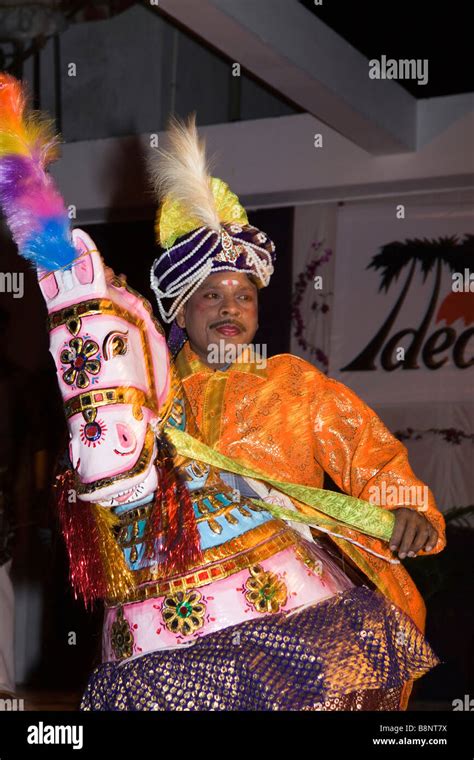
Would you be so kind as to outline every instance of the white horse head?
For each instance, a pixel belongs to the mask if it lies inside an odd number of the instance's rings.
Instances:
[[[154,318],[149,303],[128,287],[118,282],[107,284],[102,258],[90,236],[80,229],[74,229],[72,235],[77,257],[70,268],[39,274],[39,283],[49,314],[50,348],[55,364],[70,434],[70,458],[77,477],[77,495],[81,500],[97,502],[111,507],[136,501],[154,491],[157,484],[153,422],[157,421],[158,411],[167,396],[170,384],[170,370],[168,350],[163,331]]]

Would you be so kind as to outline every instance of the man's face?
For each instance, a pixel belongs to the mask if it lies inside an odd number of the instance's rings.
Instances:
[[[258,289],[245,273],[226,271],[210,274],[206,279],[179,311],[176,318],[178,324],[181,328],[185,328],[192,348],[204,362],[215,369],[219,366],[223,366],[224,362],[217,365],[208,361],[209,347],[222,344],[235,346],[251,343],[258,326]]]

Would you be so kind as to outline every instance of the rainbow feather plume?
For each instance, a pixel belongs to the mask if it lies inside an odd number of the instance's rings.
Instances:
[[[54,120],[48,120],[39,112],[29,109],[26,86],[7,73],[0,73],[0,204],[13,238],[18,247],[20,255],[34,263],[40,269],[50,271],[69,267],[78,254],[73,246],[70,225],[65,204],[52,179],[46,172],[46,166],[59,157],[60,137],[54,133]]]

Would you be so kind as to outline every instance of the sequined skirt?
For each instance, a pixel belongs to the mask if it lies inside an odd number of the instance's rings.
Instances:
[[[331,598],[292,614],[278,613],[225,628],[200,638],[192,646],[147,654],[122,664],[106,663],[98,667],[91,676],[80,706],[83,711],[151,710],[234,711],[398,709],[400,691],[406,682],[418,678],[440,662],[412,620],[378,591],[361,586],[340,592]]]

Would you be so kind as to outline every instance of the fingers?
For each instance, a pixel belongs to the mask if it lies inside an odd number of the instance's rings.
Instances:
[[[425,551],[431,551],[436,545],[438,541],[438,533],[436,529],[430,524],[429,529],[429,536],[425,547]]]
[[[437,543],[438,537],[437,532],[426,518],[422,515],[413,510],[405,508],[399,508],[396,512],[396,516],[395,525],[392,537],[390,541],[390,549],[394,552],[398,550],[399,557],[403,559],[407,556],[414,557],[420,550],[431,551]]]
[[[113,269],[107,266],[106,265],[104,269],[105,275],[105,277],[107,284],[111,284],[112,281],[115,275]]]
[[[436,545],[438,538],[437,532],[425,517],[421,515],[415,514],[414,516],[418,522],[416,537],[408,551],[408,556],[414,557],[420,550],[430,551]]]
[[[122,273],[116,277],[114,270],[110,267],[106,266],[104,268],[106,283],[110,286],[114,280],[118,280],[122,285],[126,285],[126,275]]]
[[[395,511],[395,524],[392,536],[390,540],[390,549],[395,552],[398,548],[402,539],[405,530],[406,518],[403,509],[399,509]]]
[[[414,556],[421,550],[425,547],[427,543],[430,536],[429,524],[426,520],[426,522],[420,524],[417,531],[416,536],[408,552],[408,556]]]
[[[403,559],[406,557],[411,548],[413,543],[416,536],[418,527],[415,520],[409,516],[406,521],[404,533],[400,544],[400,548],[398,553],[400,558]]]

